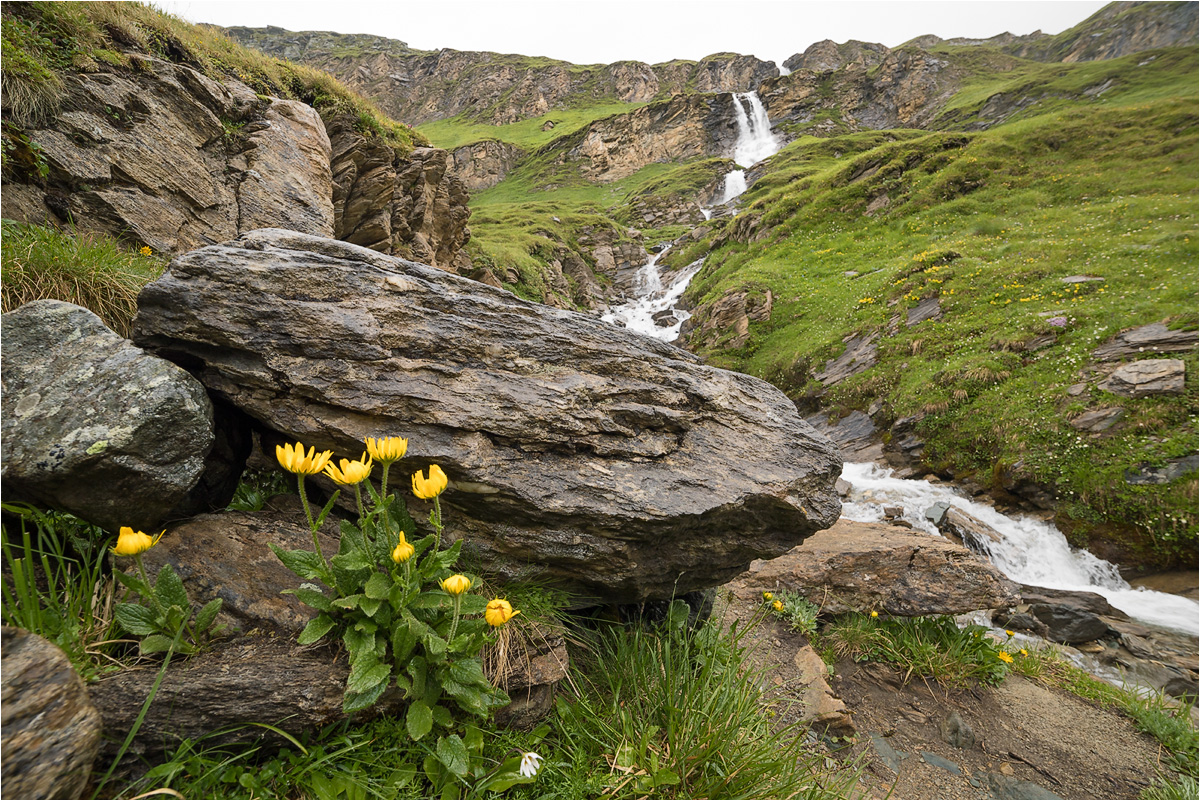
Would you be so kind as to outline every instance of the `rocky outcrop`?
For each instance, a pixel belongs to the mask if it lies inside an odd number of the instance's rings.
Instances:
[[[336,210],[334,232],[336,238],[386,253],[412,258],[445,269],[467,269],[470,262],[463,249],[469,238],[469,197],[465,184],[451,174],[453,158],[447,151],[433,148],[417,148],[404,157],[381,141],[369,139],[356,130],[354,117],[346,116],[331,120],[328,129],[332,145],[333,201]]]
[[[347,244],[267,229],[180,257],[140,295],[134,341],[189,363],[211,392],[240,408],[265,428],[338,453],[360,453],[362,437],[393,433],[411,436],[409,455],[392,473],[401,485],[407,473],[437,462],[454,482],[443,500],[449,536],[465,538],[485,567],[502,578],[542,579],[579,594],[621,603],[662,598],[720,583],[742,570],[754,558],[776,556],[834,521],[841,507],[833,488],[841,464],[832,445],[811,430],[780,391],[757,379],[703,366],[683,350],[584,317],[519,300],[504,291]]]
[[[61,649],[47,640],[22,629],[5,626],[0,631],[2,659],[3,746],[2,777],[5,798],[44,799],[76,799],[83,797],[100,744],[101,720],[84,684]]]
[[[680,336],[693,347],[714,348],[719,345],[729,348],[740,348],[749,338],[750,321],[766,321],[770,316],[774,299],[772,292],[768,289],[763,292],[740,291],[731,289],[715,301],[700,308],[695,314],[684,321]]]
[[[783,66],[790,71],[807,70],[814,72],[828,72],[838,70],[848,66],[869,69],[881,63],[890,51],[887,47],[881,44],[852,40],[839,44],[827,39],[812,44],[801,54],[795,54],[783,62]]]
[[[125,525],[149,531],[165,520],[199,482],[214,441],[213,410],[203,387],[177,365],[148,354],[112,332],[90,311],[58,300],[35,301],[2,316],[4,405],[0,406],[0,429],[3,437],[2,470],[6,500],[23,500],[69,512],[113,532]]]
[[[1004,50],[1023,58],[1068,63],[1110,59],[1148,50],[1176,46],[1196,44],[1198,31],[1198,6],[1192,2],[1111,2],[1083,22],[1055,36],[1035,36],[1005,44]]]
[[[483,124],[502,125],[546,114],[584,100],[612,99],[631,104],[665,99],[682,92],[741,92],[755,90],[765,80],[778,74],[775,64],[744,55],[720,52],[697,61],[676,61],[655,65],[626,60],[607,65],[577,65],[562,61],[518,55],[453,50],[417,51],[398,41],[371,36],[232,27],[225,30],[231,38],[249,47],[326,70],[359,92],[374,99],[388,115],[416,124],[463,115]]]
[[[598,183],[609,183],[629,176],[648,164],[683,161],[701,156],[730,155],[736,140],[737,133],[730,98],[726,96],[678,95],[667,101],[648,105],[631,112],[595,121],[555,147],[560,150],[559,162],[576,162],[584,179]]]
[[[1178,359],[1145,359],[1121,365],[1104,380],[1098,384],[1098,388],[1128,398],[1139,398],[1164,394],[1183,394],[1185,387],[1185,361]]]
[[[452,151],[453,165],[451,169],[452,176],[462,182],[469,192],[475,193],[488,189],[503,180],[507,175],[526,155],[525,151],[515,145],[497,140],[488,139],[459,147]]]
[[[993,566],[961,546],[920,532],[891,526],[840,519],[832,528],[814,535],[782,557],[763,562],[755,561],[743,580],[756,589],[769,592],[781,588],[802,594],[826,613],[875,611],[900,616],[955,614],[1016,603],[1016,587]]]
[[[272,225],[324,236],[333,234],[333,209],[330,197],[329,142],[319,116],[311,107],[294,101],[257,97],[250,88],[232,79],[221,84],[188,67],[148,57],[130,56],[137,68],[132,71],[104,71],[68,75],[64,80],[63,110],[48,124],[24,132],[44,157],[47,175],[26,175],[5,184],[3,217],[38,223],[73,223],[78,229],[104,232],[171,253],[225,240],[247,230]],[[10,186],[25,188],[10,194]]]
[[[1129,358],[1137,358],[1152,353],[1189,352],[1197,348],[1198,334],[1197,330],[1171,330],[1163,323],[1159,322],[1123,331],[1093,351],[1093,358],[1100,361],[1108,361]]]

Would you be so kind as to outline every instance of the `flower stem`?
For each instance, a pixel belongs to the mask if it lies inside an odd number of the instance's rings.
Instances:
[[[149,581],[143,563],[141,553],[135,554],[135,560],[140,574],[144,583],[148,589],[150,601],[154,606],[159,615],[163,615],[163,610],[153,586]]]
[[[328,563],[324,558],[322,549],[318,538],[317,527],[311,513],[307,498],[303,474],[297,474],[297,479],[300,498],[309,523],[312,534],[315,550],[325,568],[327,573],[329,570]]]
[[[431,515],[431,523],[435,529],[436,535],[435,544],[433,549],[434,553],[438,552],[443,530],[442,518],[440,506],[440,500],[439,496],[434,496],[434,509]]]
[[[462,595],[454,595],[453,599],[454,607],[454,612],[452,624],[447,640],[448,644],[453,642],[460,616],[461,603]]]

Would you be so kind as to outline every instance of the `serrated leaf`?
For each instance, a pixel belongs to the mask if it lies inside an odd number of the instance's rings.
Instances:
[[[423,700],[417,700],[410,705],[406,716],[406,728],[410,737],[414,740],[419,740],[431,731],[433,723],[433,718],[431,709]]]
[[[434,591],[430,592],[423,592],[413,599],[409,605],[412,609],[435,609],[440,608],[451,609],[453,606],[453,601],[449,595],[441,591]]]
[[[374,688],[378,684],[387,682],[390,676],[390,666],[376,661],[373,665],[361,670],[357,668],[353,669],[347,681],[346,692],[363,693]]]
[[[150,587],[139,576],[127,574],[121,571],[116,571],[114,574],[115,578],[123,585],[137,593],[141,598],[148,598],[151,592]]]
[[[464,686],[471,686],[490,689],[491,685],[484,673],[480,661],[476,659],[460,659],[450,663],[449,672],[450,676],[455,681]]]
[[[363,596],[359,602],[359,606],[366,615],[372,617],[376,614],[383,604],[383,600],[374,599]]]
[[[322,592],[320,588],[313,584],[305,583],[298,589],[294,591],[295,596],[303,603],[320,611],[325,612],[333,612],[333,606],[329,598]]]
[[[406,666],[406,671],[413,681],[413,692],[417,697],[421,697],[425,695],[428,668],[426,661],[423,657],[418,656],[411,658]]]
[[[431,704],[431,708],[435,724],[445,728],[449,728],[453,726],[454,722],[453,714],[445,707],[439,704]]]
[[[487,608],[488,600],[481,596],[473,594],[465,594],[461,596],[460,607],[460,611],[462,615],[482,615]]]
[[[310,580],[323,578],[324,566],[316,553],[304,550],[296,550],[286,551],[272,543],[270,547],[277,557],[286,568],[303,579]]]
[[[118,623],[127,631],[136,636],[144,636],[157,633],[159,629],[157,618],[154,611],[138,604],[130,604],[122,603],[116,605],[115,616]]]
[[[388,682],[385,681],[363,693],[357,693],[345,692],[343,699],[343,713],[350,714],[365,709],[374,704],[388,687]]]
[[[456,733],[451,735],[439,738],[436,748],[436,753],[439,759],[451,773],[457,776],[465,776],[469,767],[469,756],[466,746]]]
[[[486,715],[488,707],[487,697],[476,688],[462,685],[450,679],[442,681],[442,688],[447,694],[455,699],[460,707],[467,712],[481,716]]]
[[[317,642],[329,632],[335,626],[335,621],[329,616],[324,613],[322,613],[307,624],[298,637],[298,643],[301,645],[306,645]]]
[[[403,620],[398,620],[393,623],[391,631],[391,641],[393,660],[396,664],[402,664],[407,661],[416,645],[417,639],[407,622]]]
[[[372,569],[373,565],[370,562],[367,554],[363,553],[361,549],[353,549],[345,553],[340,553],[334,556],[330,561],[334,567],[347,572],[355,572]]]
[[[376,571],[368,580],[364,589],[364,594],[370,598],[380,600],[386,600],[390,591],[394,585],[390,577]]]
[[[431,659],[440,660],[445,655],[447,648],[447,644],[445,640],[435,634],[430,633],[429,635],[422,638],[426,649],[427,654]]]
[[[206,604],[197,614],[195,622],[195,629],[198,634],[207,631],[212,625],[223,604],[223,599],[217,598]]]
[[[177,606],[190,613],[190,605],[187,593],[182,581],[171,565],[167,563],[160,568],[155,582],[154,593],[164,607]]]
[[[356,654],[360,653],[373,652],[375,645],[375,636],[374,632],[363,631],[361,627],[357,625],[349,628],[343,633],[343,640],[354,659]]]
[[[140,643],[139,650],[142,655],[164,652],[170,650],[174,642],[174,639],[161,634],[153,634],[144,638]],[[186,643],[180,642],[175,651],[181,653],[190,653],[191,649]]]
[[[359,601],[365,597],[361,594],[355,594],[336,599],[331,602],[333,606],[346,609],[353,609],[358,607]]]

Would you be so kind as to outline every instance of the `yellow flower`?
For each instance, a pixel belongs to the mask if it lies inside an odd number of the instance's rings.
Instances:
[[[513,617],[521,613],[519,610],[514,611],[508,601],[503,599],[493,599],[487,605],[484,615],[486,621],[493,627],[498,627],[506,623]]]
[[[1026,649],[1022,648],[1019,652],[1024,657],[1028,657],[1028,653]]]
[[[143,256],[147,256],[147,257],[152,255],[152,249],[148,246],[144,246],[140,248],[139,253]]]
[[[327,465],[324,470],[325,474],[336,483],[344,485],[352,485],[360,483],[370,475],[373,464],[371,458],[365,452],[359,461],[352,461],[345,459],[340,460],[340,470],[332,464]]]
[[[782,612],[784,607],[781,601],[775,600],[772,605],[775,611]]]
[[[1014,636],[1014,631],[1010,630],[1005,630],[1006,635],[1010,638]]]
[[[403,458],[407,451],[408,439],[390,436],[385,438],[366,438],[365,443],[368,451],[374,460],[386,465]]]
[[[288,444],[277,446],[277,458],[282,466],[289,471],[301,475],[315,475],[321,473],[329,462],[332,456],[332,451],[325,451],[317,454],[314,447],[309,449],[307,454],[302,443],[297,442],[295,446]]]
[[[1007,663],[1013,663],[1013,657],[1008,653],[1004,651],[1000,651],[997,655],[1000,660]]]
[[[878,618],[878,612],[874,610],[873,609],[869,615],[873,618]]]
[[[769,592],[763,592],[763,597],[764,601],[770,601],[774,599],[773,593]]]
[[[112,550],[113,555],[126,556],[135,556],[154,546],[161,538],[165,532],[165,530],[154,538],[140,531],[133,531],[132,527],[124,526],[120,528],[117,544]]]
[[[425,479],[422,471],[413,474],[412,481],[413,492],[419,498],[430,500],[441,494],[447,486],[448,480],[445,474],[438,465],[430,465],[429,470],[429,478]]]
[[[470,579],[464,575],[460,574],[455,574],[441,581],[440,584],[443,590],[452,595],[461,595],[470,589],[472,583]]]
[[[401,532],[399,543],[392,552],[391,557],[395,563],[399,564],[408,560],[414,553],[415,549],[406,539],[403,532]]]

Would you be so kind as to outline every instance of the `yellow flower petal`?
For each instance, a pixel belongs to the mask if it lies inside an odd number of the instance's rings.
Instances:
[[[470,589],[472,583],[470,579],[464,575],[460,574],[455,574],[441,581],[440,584],[443,590],[452,595],[461,595]]]
[[[425,479],[423,470],[413,474],[412,481],[413,493],[419,498],[427,500],[433,499],[444,491],[448,483],[448,477],[437,464],[429,466],[429,478]]]
[[[392,552],[391,556],[394,562],[398,564],[406,561],[411,558],[415,550],[413,546],[407,541],[402,531],[399,543]]]
[[[407,451],[408,439],[392,436],[382,438],[366,438],[365,443],[368,452],[374,460],[386,465],[403,458]]]
[[[508,601],[504,599],[493,599],[488,604],[484,614],[485,619],[491,626],[496,627],[503,625],[516,615],[521,614],[519,610],[514,611]]]
[[[124,526],[120,528],[117,544],[112,549],[113,555],[126,556],[133,556],[142,553],[157,544],[165,532],[165,530],[154,538],[140,531],[135,531],[130,527]]]

